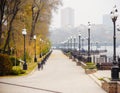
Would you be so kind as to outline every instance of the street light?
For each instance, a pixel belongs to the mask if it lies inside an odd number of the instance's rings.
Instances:
[[[88,56],[87,61],[90,62],[91,62],[91,58],[90,49],[90,30],[91,26],[89,21],[88,23]]]
[[[105,42],[105,51],[107,51],[106,46],[107,46],[107,42]]]
[[[34,45],[35,53],[34,62],[37,62],[36,53],[36,35],[34,35],[33,38],[35,42],[35,47]]]
[[[64,49],[66,50],[67,49],[66,42],[65,40],[64,42]]]
[[[23,70],[27,70],[26,58],[26,54],[25,41],[25,37],[27,33],[25,27],[23,30],[22,28],[22,33],[24,37],[24,59]]]
[[[40,59],[42,56],[42,51],[41,46],[43,41],[40,37]]]
[[[96,51],[98,51],[98,43],[100,42],[96,41]]]
[[[81,42],[81,34],[79,34],[79,54],[80,54]]]
[[[118,9],[117,11],[116,7],[115,5],[113,11],[111,11],[110,15],[111,13],[111,17],[113,24],[113,29],[114,27],[113,31],[114,29],[113,38],[113,65],[111,71],[111,76],[112,80],[119,80],[119,69],[116,59],[116,22],[118,15]]]
[[[67,40],[65,41],[66,51],[68,48],[68,44]]]
[[[75,50],[75,49],[76,45],[75,47],[76,41],[76,37],[74,37],[74,52]]]
[[[72,49],[72,35],[71,37],[71,51]]]
[[[81,46],[82,44],[82,49],[84,52],[84,38],[81,38],[82,42]]]
[[[70,39],[68,37],[68,52],[69,50],[70,40],[69,42]]]

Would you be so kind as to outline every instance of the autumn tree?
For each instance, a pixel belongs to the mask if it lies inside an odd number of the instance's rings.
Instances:
[[[25,0],[2,0],[0,3],[0,9],[1,7],[0,12],[0,43],[1,43],[1,39],[3,34],[3,30],[2,27],[3,29],[3,23],[4,25],[6,21],[7,29],[7,31],[5,32],[4,33],[6,33],[6,35],[5,39],[6,38],[3,50],[4,50],[5,53],[7,47],[9,48],[7,50],[9,51],[10,50],[10,46],[9,46],[11,38],[12,30],[13,23],[15,18],[17,14],[20,9],[20,7],[22,4],[22,2],[23,4]],[[14,36],[13,34],[12,36]],[[1,47],[1,44],[0,45]]]
[[[31,7],[32,11],[32,25],[31,23],[32,27],[31,25],[32,28],[31,29],[30,40],[32,40],[34,34],[36,34],[36,31],[35,33],[36,30],[35,31],[36,26],[37,23],[41,22],[45,22],[46,24],[50,24],[50,21],[52,9],[57,9],[57,7],[60,3],[60,1],[58,0],[33,0],[32,9]]]
[[[2,26],[3,28],[3,24],[5,21],[4,20],[5,8],[7,0],[4,0],[0,1],[0,47],[2,43],[2,35],[3,31]]]
[[[58,5],[60,4],[60,0],[1,0],[4,2],[0,2],[0,9],[1,7],[0,13],[0,40],[2,41],[0,48],[3,48],[5,53],[6,49],[8,52],[12,46],[13,47],[16,48],[17,52],[17,56],[21,57],[23,49],[23,37],[21,33],[21,32],[24,26],[27,29],[26,42],[27,51],[29,51],[29,54],[32,55],[33,55],[33,48],[34,48],[32,40],[34,34],[36,34],[38,38],[37,39],[38,44],[37,45],[39,51],[39,38],[42,38],[44,41],[49,42],[49,40],[47,36],[49,32],[48,31],[51,20],[52,15],[52,11],[57,9]],[[42,48],[44,51],[46,47],[47,48],[48,48],[47,45],[43,45]],[[31,45],[29,45],[29,41],[31,40]],[[2,36],[4,36],[4,39],[2,39],[1,40]]]

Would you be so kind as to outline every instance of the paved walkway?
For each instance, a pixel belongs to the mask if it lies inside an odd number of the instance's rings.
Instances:
[[[44,69],[39,71],[37,70],[32,74],[24,77],[14,78],[0,78],[0,93],[106,93],[101,87],[96,84],[94,80],[92,80],[89,76],[85,74],[83,69],[79,66],[76,66],[76,63],[69,59],[64,55],[63,55],[61,51],[57,50],[54,50],[47,62],[45,66],[44,65]]]
[[[99,70],[95,73],[91,74],[88,75],[101,87],[102,85],[102,81],[98,80],[101,79],[103,78],[103,79],[107,78],[111,78],[110,74],[111,76],[111,70]]]

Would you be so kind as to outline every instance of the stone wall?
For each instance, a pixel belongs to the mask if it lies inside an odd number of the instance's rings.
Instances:
[[[85,73],[88,74],[92,74],[96,72],[98,70],[94,69],[85,69]]]
[[[85,69],[86,65],[85,63],[81,62],[81,67]]]
[[[75,64],[77,64],[77,66],[81,66],[81,62],[79,61]]]
[[[120,93],[120,82],[118,82],[117,85],[117,93]]]
[[[118,89],[118,82],[116,81],[112,81],[108,79],[104,79],[104,81],[102,83],[102,88],[108,93],[120,93],[120,85]]]

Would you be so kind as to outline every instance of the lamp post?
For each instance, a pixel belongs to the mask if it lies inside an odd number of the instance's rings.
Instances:
[[[89,21],[88,23],[88,56],[87,61],[90,62],[91,62],[91,58],[90,49],[90,28],[91,26]]]
[[[69,37],[68,39],[68,52],[69,50]]]
[[[71,37],[71,52],[72,50],[72,35]]]
[[[111,71],[111,76],[112,80],[119,80],[119,69],[116,59],[116,22],[118,15],[118,9],[117,11],[116,7],[115,5],[113,11],[111,11],[110,15],[111,13],[111,17],[113,24],[113,31],[114,29],[113,36],[113,65]]]
[[[23,70],[27,70],[26,58],[26,54],[25,41],[25,37],[27,33],[25,27],[23,30],[22,28],[22,33],[24,37],[24,59]]]
[[[81,42],[81,34],[79,34],[79,54],[80,54]]]
[[[96,51],[98,51],[98,41],[96,41]]]
[[[34,62],[37,62],[36,53],[36,35],[34,35],[33,38],[35,42],[35,47],[34,45],[35,53]]]
[[[82,50],[84,50],[84,38],[80,39],[82,40]]]
[[[74,52],[75,50],[75,49],[76,45],[75,47],[76,41],[76,37],[74,37]]]
[[[63,43],[64,49],[63,47],[64,51],[66,47],[65,42],[64,40]]]
[[[42,51],[41,47],[42,43],[43,40],[40,38],[40,59],[42,56]]]
[[[68,44],[67,40],[65,41],[66,51],[68,48]]]
[[[66,41],[64,41],[64,48],[66,51]]]
[[[107,42],[105,42],[105,53],[107,51],[106,46],[107,46]]]

